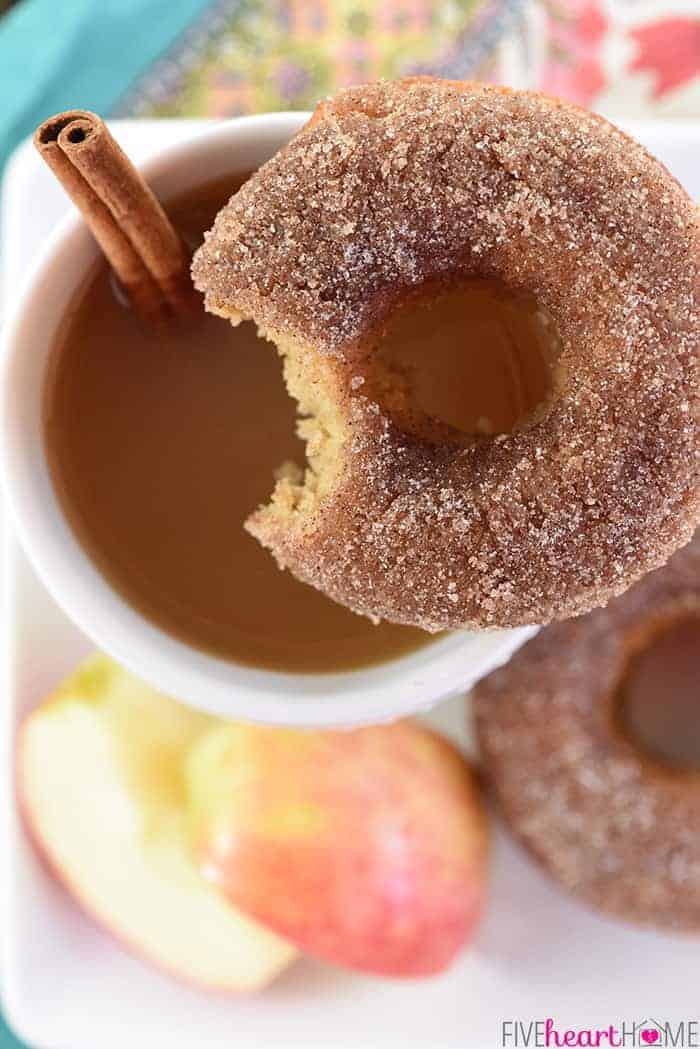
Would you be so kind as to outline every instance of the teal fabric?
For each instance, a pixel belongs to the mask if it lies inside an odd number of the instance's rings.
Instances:
[[[0,21],[0,169],[15,146],[47,116],[67,108],[90,108],[107,115],[139,75],[171,46],[211,0],[21,0]]]
[[[0,1049],[30,1049],[30,1047],[25,1046],[25,1043],[20,1042],[12,1033],[0,1016]]]

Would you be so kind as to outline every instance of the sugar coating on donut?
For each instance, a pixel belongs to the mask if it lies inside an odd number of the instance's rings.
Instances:
[[[645,150],[599,117],[539,94],[433,80],[409,80],[351,89],[320,106],[309,125],[252,177],[221,212],[194,260],[193,276],[210,310],[234,321],[251,317],[282,353],[289,390],[299,401],[308,460],[306,470],[285,470],[269,503],[254,513],[246,526],[293,573],[359,613],[431,629],[540,623],[588,611],[623,590],[689,539],[700,516],[697,280],[700,236],[696,209],[677,182]],[[406,431],[372,394],[378,382],[372,350],[388,316],[411,296],[476,277],[494,278],[532,294],[553,319],[561,344],[561,373],[565,377],[547,414],[528,428],[465,443]]]
[[[617,728],[615,698],[639,638],[683,617],[700,617],[700,534],[685,549],[618,599],[585,617],[545,629],[505,666],[478,684],[473,693],[478,738],[484,772],[512,831],[557,880],[595,907],[635,922],[700,933],[700,774],[663,767]]]

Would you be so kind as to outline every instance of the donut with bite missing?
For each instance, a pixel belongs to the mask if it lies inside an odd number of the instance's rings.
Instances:
[[[545,95],[471,83],[419,78],[354,87],[319,105],[309,123],[244,185],[219,214],[193,262],[193,278],[209,310],[236,323],[251,318],[283,355],[286,383],[298,401],[309,464],[282,469],[270,503],[253,512],[245,527],[293,574],[358,613],[426,629],[511,627],[572,617],[604,604],[688,542],[700,518],[700,436],[697,291],[700,238],[697,209],[679,183],[643,147],[600,117]],[[439,308],[443,298],[473,280],[499,281],[514,293],[532,296],[554,330],[551,395],[510,432],[463,433],[418,408],[400,374],[387,370],[378,347],[397,312],[420,300]]]

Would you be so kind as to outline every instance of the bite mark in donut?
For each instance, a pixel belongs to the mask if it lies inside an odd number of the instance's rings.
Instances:
[[[599,117],[542,95],[471,84],[418,79],[354,88],[319,106],[310,123],[248,182],[220,214],[193,264],[194,279],[210,310],[230,319],[252,318],[282,352],[289,391],[299,400],[309,467],[283,470],[270,504],[253,513],[246,526],[292,573],[359,613],[434,630],[543,623],[588,611],[619,593],[689,540],[700,515],[697,275],[700,237],[696,209],[677,182],[645,150]],[[415,296],[476,278],[503,282],[514,294],[530,294],[553,323],[560,341],[554,394],[540,416],[506,434],[476,434],[466,441],[425,416],[405,419],[383,398],[389,388],[370,349],[393,314]]]

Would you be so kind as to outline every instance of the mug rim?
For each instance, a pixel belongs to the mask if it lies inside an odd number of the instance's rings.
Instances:
[[[73,534],[53,489],[45,455],[41,419],[45,373],[60,322],[99,252],[80,215],[72,213],[59,223],[35,259],[28,278],[0,334],[0,476],[14,531],[39,578],[71,621],[99,647],[148,683],[188,704],[219,715],[279,725],[334,727],[385,721],[424,710],[451,694],[468,689],[477,678],[504,662],[538,628],[524,627],[495,631],[458,631],[383,663],[342,671],[305,674],[257,668],[216,657],[168,634],[129,604],[104,576]],[[197,177],[197,159],[234,149],[258,156],[254,162],[221,163],[222,172],[243,172],[257,166],[279,149],[308,117],[309,113],[285,112],[241,117],[217,122],[162,150],[139,168],[163,196],[192,187],[215,176]],[[34,309],[36,302],[47,303],[46,309]],[[25,396],[16,397],[18,383]]]

